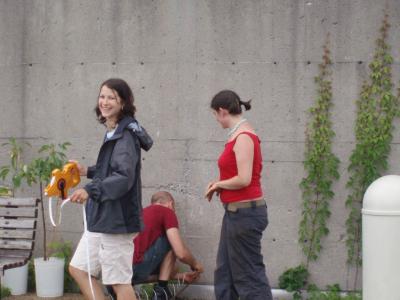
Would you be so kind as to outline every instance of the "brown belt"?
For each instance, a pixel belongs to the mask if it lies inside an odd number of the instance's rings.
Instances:
[[[264,199],[260,199],[260,200],[251,201],[243,202],[235,202],[229,203],[224,205],[226,210],[232,212],[236,212],[238,209],[243,208],[249,208],[253,207],[266,206],[266,203]]]

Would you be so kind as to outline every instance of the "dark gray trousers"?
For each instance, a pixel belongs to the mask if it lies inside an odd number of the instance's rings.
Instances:
[[[223,219],[219,247],[217,257],[217,264],[214,276],[214,281],[215,295],[217,300],[237,300],[240,296],[240,300],[273,300],[270,286],[267,278],[261,250],[261,242],[262,234],[268,224],[267,209],[264,205],[259,207],[243,208],[239,209],[235,212],[226,211]]]

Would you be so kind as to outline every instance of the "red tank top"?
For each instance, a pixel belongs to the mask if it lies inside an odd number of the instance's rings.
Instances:
[[[238,173],[235,154],[233,150],[237,137],[241,134],[246,134],[253,140],[254,146],[254,154],[252,176],[250,184],[243,188],[235,190],[222,189],[220,193],[220,198],[223,203],[237,202],[243,200],[249,200],[259,198],[263,195],[260,181],[262,168],[262,157],[259,136],[249,132],[242,132],[233,140],[225,144],[225,148],[218,160],[218,165],[220,172],[220,180],[224,180],[229,179],[237,175]]]

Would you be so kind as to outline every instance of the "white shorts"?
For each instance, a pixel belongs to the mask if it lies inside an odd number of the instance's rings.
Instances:
[[[133,240],[137,233],[121,234],[109,234],[89,232],[85,232],[82,237],[72,258],[70,264],[71,266],[83,271],[88,272],[87,252],[87,245],[86,241],[88,240],[89,253],[90,273],[93,276],[99,278],[101,272],[102,281],[104,285],[125,284],[131,284],[132,274],[132,263],[134,251],[134,247]]]

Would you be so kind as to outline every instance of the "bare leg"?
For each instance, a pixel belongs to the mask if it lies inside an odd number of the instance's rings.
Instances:
[[[114,292],[115,292],[117,296],[117,300],[137,300],[137,298],[134,290],[131,284],[115,284],[117,285],[113,285]]]
[[[69,272],[70,274],[77,283],[78,284],[83,295],[86,300],[94,300],[92,294],[92,293],[88,279],[88,273],[79,269],[69,266]],[[104,294],[101,286],[95,278],[91,277],[92,284],[94,293],[96,300],[105,300]]]
[[[172,250],[167,253],[162,262],[160,267],[159,280],[163,280],[167,281],[173,276],[171,276],[175,268],[176,257]]]

